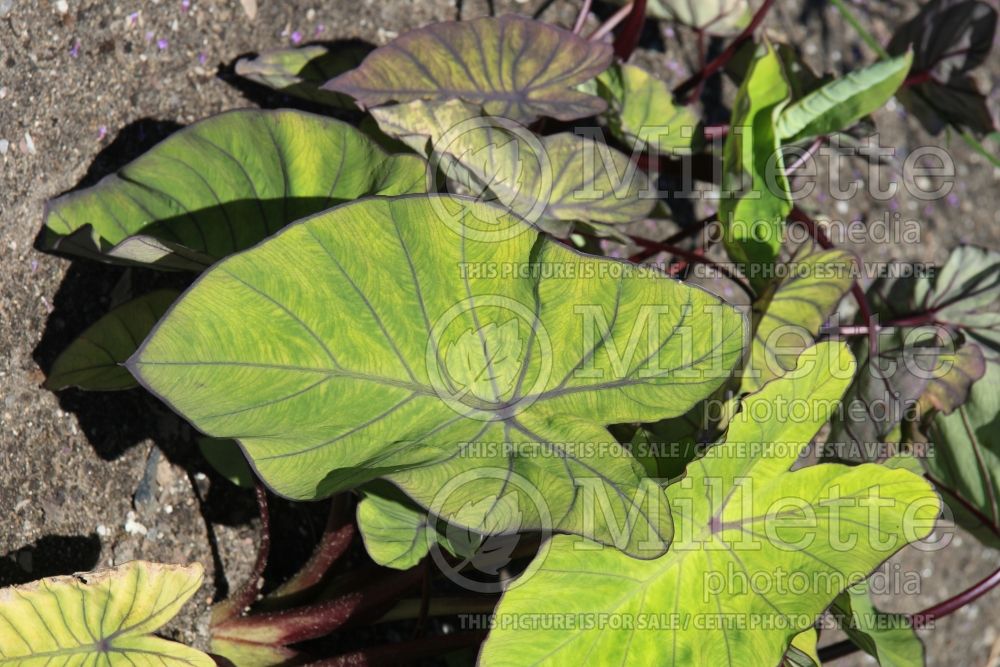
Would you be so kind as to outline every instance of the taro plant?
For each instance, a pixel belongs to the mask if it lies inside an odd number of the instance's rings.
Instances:
[[[49,251],[170,275],[168,287],[137,296],[89,326],[49,369],[48,387],[104,391],[143,387],[199,430],[204,456],[236,484],[255,488],[262,519],[260,548],[252,576],[211,614],[211,656],[149,636],[194,590],[173,580],[194,570],[136,563],[106,574],[0,593],[0,664],[31,664],[77,652],[114,665],[152,660],[243,665],[398,664],[443,656],[486,664],[813,664],[861,649],[885,665],[924,663],[917,629],[989,591],[1000,573],[919,614],[877,611],[869,594],[871,572],[908,543],[924,544],[943,511],[993,548],[1000,534],[997,399],[1000,376],[1000,253],[959,246],[937,273],[899,270],[867,287],[863,262],[834,243],[791,187],[799,169],[832,140],[856,140],[893,94],[934,131],[953,125],[971,143],[994,128],[968,72],[984,61],[993,40],[997,12],[985,3],[933,0],[884,47],[864,32],[878,60],[838,77],[814,74],[793,49],[758,31],[772,4],[652,2],[649,15],[724,44],[720,54],[674,86],[629,61],[645,21],[646,2],[636,0],[585,37],[589,0],[572,30],[515,15],[434,24],[411,31],[380,48],[308,46],[262,54],[235,64],[238,75],[330,109],[326,116],[289,109],[231,111],[185,127],[99,184],[50,201],[41,243]],[[330,499],[330,520],[312,558],[290,580],[262,588],[270,549],[268,492],[301,502]],[[706,81],[725,73],[735,83],[728,125],[707,125],[700,104]],[[818,649],[826,619],[850,638]],[[864,29],[839,1],[848,23]]]

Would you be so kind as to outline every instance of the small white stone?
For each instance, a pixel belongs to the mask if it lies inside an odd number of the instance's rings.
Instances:
[[[103,537],[107,537],[110,533],[108,527],[102,524],[96,525],[96,531],[99,536]]]
[[[57,0],[55,3],[55,7],[59,14],[64,14],[68,13],[69,9],[68,5],[67,0]]]
[[[9,147],[9,141],[5,139],[0,139],[0,156],[6,155],[8,151]]]
[[[146,535],[148,531],[144,525],[136,520],[135,512],[129,511],[127,514],[124,526],[126,533],[133,535]]]
[[[30,132],[25,131],[24,137],[25,147],[28,153],[32,155],[36,154],[36,148],[32,137]]]
[[[846,215],[849,211],[849,206],[847,202],[843,200],[838,200],[835,206],[838,213],[842,215]]]

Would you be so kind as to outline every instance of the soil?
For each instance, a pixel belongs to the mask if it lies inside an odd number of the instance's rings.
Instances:
[[[215,475],[199,457],[191,429],[140,390],[109,394],[53,393],[40,386],[56,354],[114,303],[148,286],[149,278],[137,272],[45,255],[33,248],[47,198],[95,182],[179,127],[230,108],[289,104],[287,99],[234,83],[230,67],[239,55],[303,42],[355,38],[380,46],[407,29],[430,22],[484,14],[492,9],[481,0],[345,0],[262,0],[253,19],[238,0],[152,0],[145,2],[103,2],[99,0],[0,0],[0,386],[0,586],[137,559],[202,562],[206,569],[205,585],[166,634],[205,647],[207,608],[247,574],[255,554],[256,512],[251,495]],[[835,202],[821,185],[805,205],[833,216],[877,218],[896,211],[920,224],[921,244],[865,241],[854,247],[869,262],[895,257],[941,263],[952,245],[968,241],[1000,249],[1000,208],[996,200],[1000,172],[955,139],[928,136],[899,106],[876,114],[883,144],[908,151],[922,145],[942,146],[954,160],[958,173],[952,197],[928,203],[904,195],[883,203],[863,196]],[[843,72],[872,57],[832,8],[818,0],[780,2],[765,24],[771,34],[799,46],[815,69]],[[957,592],[999,566],[1000,556],[961,532],[941,553],[922,553],[911,547],[892,560],[902,572],[919,572],[920,593],[885,600],[886,608],[911,612]],[[930,665],[1000,665],[1000,592],[993,592],[925,633]],[[303,557],[323,525],[323,508],[276,502],[276,562],[268,577],[278,580],[285,565]],[[683,29],[660,32],[649,26],[638,61],[676,83],[689,73],[695,44]],[[571,25],[576,13],[575,2],[496,2],[495,12],[540,13],[544,20]],[[885,2],[867,11],[863,3],[853,5],[881,39],[912,10],[909,2]],[[984,68],[984,87],[997,103],[1000,63],[994,54]],[[840,169],[837,182],[860,178],[861,162]],[[712,106],[706,113],[725,120],[725,110]],[[850,657],[837,664],[865,664],[865,658]],[[599,14],[608,16],[614,8],[598,4]]]

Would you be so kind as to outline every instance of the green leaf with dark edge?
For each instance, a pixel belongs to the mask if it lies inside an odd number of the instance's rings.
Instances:
[[[201,585],[204,571],[200,564],[178,565],[133,561],[107,570],[48,578],[28,584],[0,590],[0,665],[18,666],[55,664],[62,658],[62,664],[120,664],[124,661],[137,667],[214,667],[215,663],[209,656],[193,648],[157,637],[152,634],[175,616]]]
[[[1000,364],[989,363],[984,376],[972,385],[967,401],[949,415],[939,413],[934,416],[928,433],[935,446],[922,461],[932,479],[943,487],[942,496],[952,508],[956,522],[971,531],[982,543],[1000,549]],[[975,507],[981,516],[989,520],[990,525],[984,526],[982,520],[966,509],[965,504]]]
[[[112,262],[122,246],[136,235],[180,246],[214,260],[253,245],[292,221],[349,200],[368,195],[395,195],[426,191],[426,163],[416,155],[386,155],[375,143],[353,127],[333,119],[297,111],[230,111],[207,119],[175,133],[114,174],[102,179],[97,185],[59,197],[48,204],[44,248]],[[132,262],[141,260],[133,254],[127,258]]]
[[[527,124],[543,116],[568,121],[601,113],[607,107],[601,98],[578,91],[574,87],[596,76],[611,64],[612,50],[608,43],[588,40],[561,28],[515,15],[485,17],[467,21],[436,23],[408,32],[370,54],[359,67],[328,82],[324,88],[352,96],[363,107],[372,107],[390,102],[407,102],[421,100],[441,102],[456,99],[481,106],[486,113]]]
[[[731,258],[739,264],[755,288],[760,289],[769,281],[771,267],[780,250],[786,218],[791,209],[791,201],[775,123],[791,94],[780,58],[770,43],[764,43],[754,61],[734,101],[731,128],[724,147],[722,185],[719,215],[724,231],[724,244]]]
[[[375,482],[365,488],[357,509],[357,522],[367,553],[379,565],[404,570],[416,566],[428,553],[432,545],[438,542],[439,534],[426,512],[397,489],[389,484]]]
[[[809,244],[801,247],[785,266],[786,276],[778,282],[772,283],[753,305],[754,336],[751,343],[751,350],[741,378],[741,392],[755,391],[768,381],[794,367],[799,354],[813,343],[822,325],[830,316],[845,293],[850,289],[856,268],[856,259],[850,252],[838,249],[820,250]]]
[[[713,448],[689,467],[686,478],[665,488],[675,525],[675,539],[668,552],[655,560],[639,560],[572,536],[556,536],[502,598],[479,662],[485,666],[539,664],[777,665],[796,635],[809,628],[842,589],[867,577],[873,569],[907,543],[927,537],[939,512],[939,501],[928,482],[910,472],[868,464],[855,467],[832,464],[813,465],[788,472],[834,408],[849,380],[855,364],[844,344],[822,342],[803,353],[796,371],[774,380],[743,400],[742,411],[732,420],[724,443]],[[560,618],[599,618],[606,613],[610,623],[569,629],[554,622]],[[794,419],[754,417],[765,412],[776,417],[791,400],[803,406]],[[810,583],[787,586],[792,573]],[[529,618],[550,618],[551,624],[531,624]]]
[[[800,633],[794,637],[781,663],[781,667],[819,667],[821,663],[817,651],[818,632],[814,627]]]
[[[783,142],[791,143],[842,130],[881,107],[896,92],[907,76],[912,60],[912,51],[898,57],[881,61],[867,67],[853,71],[841,78],[835,79],[802,98],[789,104],[780,114],[777,121],[777,135]]]
[[[647,15],[654,18],[670,20],[697,29],[702,30],[711,35],[724,36],[736,33],[748,25],[752,17],[751,9],[747,0],[701,0],[694,2],[687,0],[648,0],[646,7]],[[620,4],[624,4],[624,0],[615,0]]]
[[[636,65],[621,64],[613,66],[597,77],[597,93],[608,102],[608,109],[605,114],[610,131],[627,146],[667,154],[689,154],[694,133],[699,123],[698,117],[690,107],[675,104],[672,93],[666,83]]]
[[[237,75],[285,94],[336,108],[356,109],[353,99],[348,96],[321,89],[323,85],[331,79],[358,66],[371,51],[372,47],[362,42],[347,42],[330,45],[314,44],[301,47],[272,50],[253,57],[243,58],[237,61],[234,68]]]
[[[920,79],[897,94],[899,99],[930,133],[937,134],[950,125],[980,134],[990,133],[996,129],[985,97],[969,72],[982,64],[992,49],[997,22],[997,10],[985,2],[962,0],[935,0],[924,5],[916,16],[898,28],[886,49],[893,56],[914,48],[913,73]]]
[[[907,614],[881,612],[875,606],[870,596],[868,582],[862,582],[852,586],[836,597],[830,610],[841,628],[856,645],[876,659],[880,667],[911,667],[925,664],[924,647]]]
[[[922,415],[937,411],[948,415],[966,401],[972,384],[982,378],[986,370],[986,360],[979,345],[972,343],[965,343],[955,350],[939,354],[940,363],[944,366],[951,366],[946,371],[928,379],[925,389],[918,401],[918,412]]]
[[[229,481],[239,487],[252,489],[255,485],[255,479],[252,471],[238,443],[229,439],[220,439],[204,436],[196,438],[200,452],[213,468]]]
[[[652,545],[642,554],[661,553],[670,537],[670,519],[657,486],[604,428],[605,423],[655,420],[684,413],[723,382],[742,353],[746,324],[738,312],[712,295],[645,268],[577,253],[494,206],[455,196],[421,195],[361,200],[299,222],[247,252],[228,258],[202,275],[143,344],[128,366],[141,382],[207,435],[239,439],[262,479],[283,496],[312,500],[381,477],[388,478],[443,521],[488,535],[547,527],[560,531],[582,532],[639,554],[638,542]],[[584,501],[601,502],[605,518],[585,515]],[[601,447],[570,445],[599,442]]]
[[[481,200],[494,201],[556,236],[567,237],[575,221],[599,226],[629,223],[645,218],[655,204],[655,198],[642,194],[649,191],[649,177],[621,152],[600,142],[569,132],[540,137],[509,121],[484,115],[475,107],[457,100],[444,103],[426,103],[422,101],[373,109],[372,113],[384,132],[401,140],[442,170],[450,185],[461,189],[455,194],[470,194]]]
[[[56,390],[72,386],[91,391],[109,391],[129,389],[139,385],[122,364],[137,350],[140,343],[179,295],[177,290],[163,289],[148,294],[118,306],[105,315],[76,338],[56,359],[45,383],[47,389]]]

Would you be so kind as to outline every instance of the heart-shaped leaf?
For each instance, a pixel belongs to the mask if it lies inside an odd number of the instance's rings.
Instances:
[[[598,97],[575,90],[576,86],[596,76],[611,64],[612,48],[606,43],[588,40],[563,29],[516,15],[505,15],[497,18],[487,17],[466,21],[436,23],[407,33],[373,52],[359,67],[328,82],[324,88],[353,96],[363,107],[372,107],[389,102],[432,101],[440,102],[457,99],[481,106],[486,113],[523,123],[547,116],[566,121],[602,113],[606,104]]]
[[[136,350],[142,341],[180,293],[174,290],[158,290],[116,307],[77,337],[57,358],[44,385],[53,390],[74,386],[85,390],[106,391],[129,389],[138,386],[131,374],[122,365]]]
[[[374,492],[365,491],[363,499],[357,505],[357,522],[367,553],[378,565],[404,570],[416,566],[427,554],[432,545],[438,541],[439,535],[425,511],[414,504],[400,492],[381,484]]]
[[[251,250],[229,258],[206,272],[160,323],[128,365],[142,383],[209,436],[238,438],[264,480],[282,495],[309,500],[386,476],[441,520],[488,534],[539,528],[585,533],[635,552],[642,538],[661,551],[669,538],[669,518],[654,484],[603,426],[616,421],[650,421],[681,414],[723,382],[741,354],[745,325],[737,311],[710,294],[641,267],[576,253],[500,209],[465,198],[433,195],[362,200],[305,220]],[[590,515],[586,503],[599,502],[605,516]],[[471,330],[480,342],[475,351],[466,343]]]
[[[600,548],[577,537],[557,536],[521,577],[525,580],[505,593],[494,616],[494,625],[480,658],[481,665],[550,664],[777,665],[795,636],[810,627],[841,590],[866,577],[876,566],[907,543],[929,535],[940,505],[928,482],[910,472],[866,464],[855,468],[826,463],[788,472],[842,395],[855,364],[842,344],[822,343],[804,352],[795,371],[768,384],[744,400],[743,409],[731,422],[725,441],[689,466],[687,478],[666,488],[676,528],[675,540],[666,554],[655,560],[638,560],[610,548]],[[799,405],[794,418],[777,418],[776,410],[791,401]]]
[[[879,667],[908,667],[925,664],[924,647],[908,615],[880,612],[872,601],[867,583],[859,583],[849,588],[838,596],[831,607],[831,613],[837,620],[841,628],[855,644],[877,660]]]
[[[694,2],[687,0],[649,0],[647,4],[647,14],[655,18],[672,20],[687,26],[715,35],[724,36],[740,31],[750,22],[752,15],[750,4],[745,0],[701,0]]]
[[[881,61],[867,67],[850,72],[845,76],[832,81],[787,106],[778,117],[777,134],[782,141],[789,143],[805,140],[845,129],[858,120],[880,108],[897,90],[905,79],[912,61],[912,52],[907,52],[898,57]]]
[[[216,259],[253,245],[294,220],[364,195],[392,195],[425,191],[425,161],[413,155],[388,156],[360,131],[340,121],[302,112],[283,110],[279,111],[232,111],[201,121],[170,136],[147,153],[91,188],[67,194],[48,203],[45,243],[47,248],[108,261],[122,254],[121,244],[137,234]],[[123,257],[131,262],[143,260],[134,251]]]
[[[769,270],[778,254],[782,243],[785,220],[791,209],[791,200],[775,123],[790,96],[790,91],[779,54],[769,43],[765,43],[752,63],[734,101],[731,128],[724,145],[722,187],[719,218],[723,225],[725,247],[731,258],[741,265],[755,287],[763,287],[769,280]]]
[[[128,664],[140,667],[214,667],[215,661],[201,651],[151,635],[172,618],[200,587],[204,571],[199,563],[183,566],[134,561],[109,570],[44,579],[30,584],[0,590],[0,665],[15,667],[51,664]]]
[[[757,390],[765,383],[793,368],[800,352],[812,344],[822,325],[832,313],[852,283],[856,260],[849,252],[841,250],[816,250],[810,245],[802,247],[784,267],[788,273],[781,281],[772,285],[753,305],[755,330],[749,360],[745,366],[740,391],[748,392]]]
[[[371,47],[360,42],[350,43],[340,43],[329,46],[317,44],[294,48],[280,49],[266,52],[251,58],[241,58],[235,65],[235,74],[288,95],[337,108],[356,109],[351,97],[322,89],[323,85],[332,78],[358,66],[371,51]]]
[[[665,154],[685,154],[690,152],[692,139],[699,120],[696,114],[687,106],[675,105],[673,95],[666,83],[636,65],[621,64],[613,66],[597,77],[597,91],[608,103],[608,110],[605,114],[611,131],[628,146]]]
[[[415,150],[428,156],[433,166],[441,166],[445,176],[478,198],[496,201],[521,217],[560,237],[565,237],[576,221],[599,225],[624,224],[646,217],[656,202],[642,194],[648,190],[648,176],[620,152],[600,142],[568,132],[539,137],[516,123],[481,114],[477,109],[460,101],[432,104],[417,102],[374,109],[372,113],[385,133],[398,138]]]

